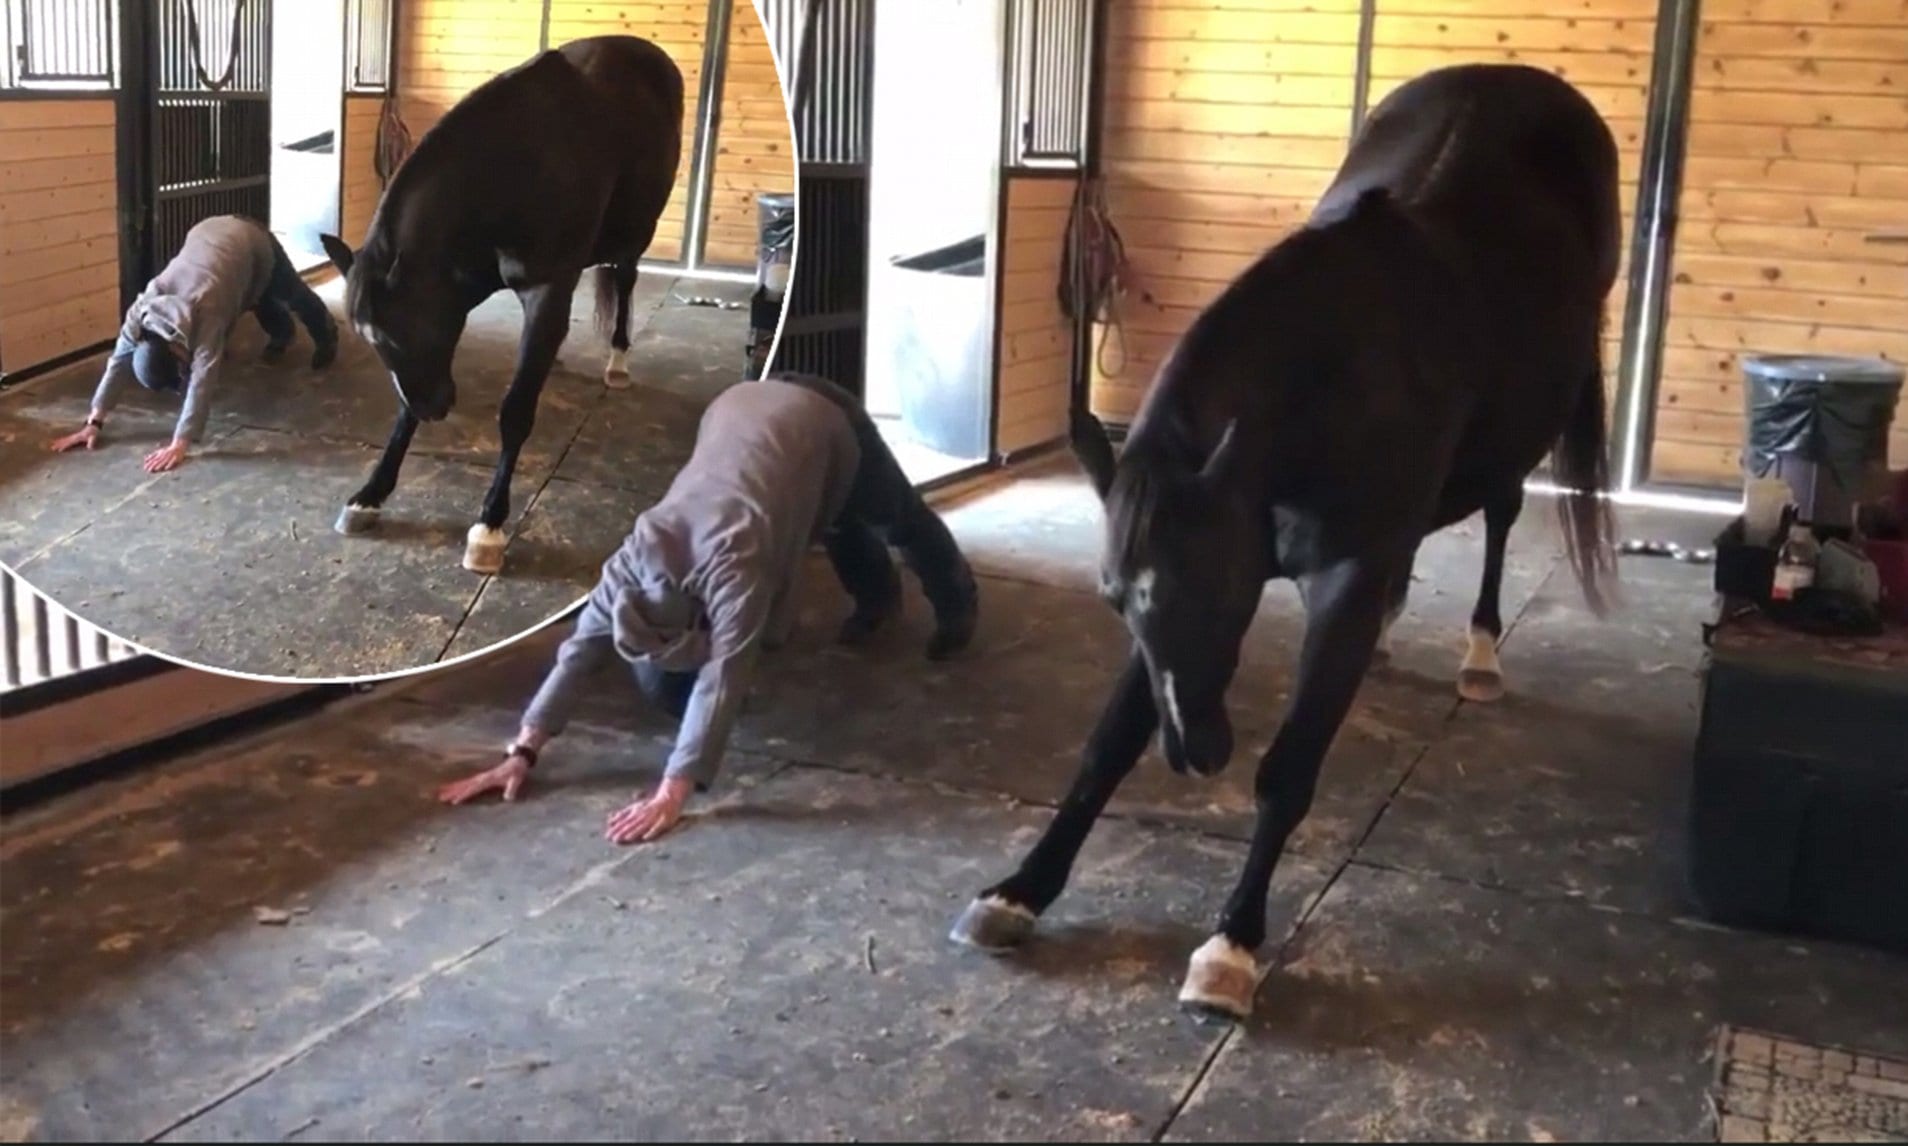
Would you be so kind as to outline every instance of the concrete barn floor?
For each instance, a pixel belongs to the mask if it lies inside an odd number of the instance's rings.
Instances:
[[[600,382],[609,347],[593,328],[588,283],[578,292],[572,333],[546,386],[514,479],[504,571],[485,578],[461,568],[465,533],[479,514],[498,451],[497,406],[514,368],[522,310],[512,294],[499,293],[474,312],[456,356],[457,404],[448,421],[420,428],[377,531],[349,538],[332,531],[339,510],[370,474],[398,410],[392,383],[368,344],[347,327],[339,360],[323,373],[309,369],[310,341],[302,330],[283,364],[260,363],[264,335],[249,316],[239,323],[204,442],[180,470],[148,476],[140,459],[171,436],[180,400],[133,387],[94,451],[54,455],[44,445],[82,423],[104,359],[95,359],[0,394],[0,560],[58,602],[115,635],[173,658],[216,669],[314,680],[405,671],[483,649],[541,624],[585,594],[636,514],[659,496],[688,453],[703,403],[743,374],[747,310],[687,304],[692,298],[745,302],[748,286],[645,273],[632,306],[631,390],[609,391]],[[342,282],[320,288],[335,315],[342,311]]]
[[[916,594],[903,627],[865,651],[830,645],[847,602],[819,561],[809,570],[795,645],[767,659],[722,783],[676,836],[625,851],[601,841],[602,820],[660,767],[673,730],[612,676],[515,805],[445,809],[429,798],[436,784],[493,761],[560,630],[479,662],[396,683],[249,740],[66,796],[5,822],[0,1125],[9,1137],[236,1139],[1126,1139],[1459,1138],[1705,1140],[1715,1032],[1724,1023],[1893,1056],[1908,1050],[1908,963],[1854,947],[1723,930],[1691,920],[1678,881],[1678,807],[1693,729],[1707,569],[1626,558],[1630,612],[1605,624],[1587,617],[1536,498],[1517,534],[1506,582],[1508,698],[1492,707],[1458,704],[1452,684],[1479,563],[1476,521],[1428,542],[1393,667],[1371,676],[1326,768],[1315,809],[1275,880],[1270,968],[1253,1019],[1239,1027],[1202,1024],[1175,1009],[1176,984],[1238,872],[1250,819],[1250,759],[1272,730],[1298,625],[1290,587],[1270,590],[1233,694],[1241,757],[1215,782],[1180,781],[1149,756],[1092,838],[1071,887],[1022,954],[996,960],[950,946],[943,936],[968,897],[1019,858],[1060,794],[1124,646],[1118,622],[1092,595],[1097,508],[1066,464],[969,498],[948,512],[983,576],[983,629],[971,655],[939,667],[920,658],[928,612]],[[1699,542],[1714,522],[1629,516],[1625,534]]]

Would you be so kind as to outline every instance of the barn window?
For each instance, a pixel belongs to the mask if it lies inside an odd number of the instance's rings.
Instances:
[[[1015,164],[1061,164],[1077,162],[1084,137],[1084,117],[1092,0],[1010,0],[1008,62],[1010,121],[1013,137],[1009,142],[1009,161]]]
[[[114,80],[114,4],[109,0],[0,0],[0,33],[4,33],[5,60],[0,60],[0,87],[68,89],[108,89]]]
[[[349,0],[348,9],[349,90],[356,92],[382,92],[391,90],[392,14],[393,0]]]

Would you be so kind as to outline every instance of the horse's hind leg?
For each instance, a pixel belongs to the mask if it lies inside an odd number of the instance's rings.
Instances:
[[[615,295],[615,313],[611,336],[611,352],[604,376],[605,386],[612,389],[624,389],[632,385],[627,363],[627,354],[630,343],[628,332],[631,306],[631,296],[638,277],[637,261],[633,260],[615,264],[612,269],[612,282]]]
[[[1011,877],[983,891],[955,923],[950,939],[997,954],[1016,946],[1028,937],[1038,916],[1059,897],[1091,828],[1122,781],[1130,773],[1158,726],[1158,717],[1144,660],[1136,648],[1132,653],[1087,744],[1079,772],[1048,827]]]
[[[1520,484],[1513,484],[1485,504],[1486,535],[1483,576],[1469,631],[1467,651],[1459,671],[1458,692],[1464,699],[1477,702],[1495,701],[1503,696],[1504,686],[1497,649],[1504,627],[1500,611],[1501,583],[1509,533],[1521,512],[1524,495]]]
[[[499,407],[500,453],[479,521],[468,531],[464,568],[484,575],[500,572],[507,538],[501,529],[509,514],[511,481],[520,451],[533,428],[541,391],[569,329],[571,302],[579,275],[574,274],[552,283],[519,291],[525,314],[516,371]]]
[[[1259,765],[1255,780],[1256,821],[1243,871],[1222,912],[1217,932],[1193,954],[1179,997],[1182,1006],[1204,1013],[1241,1019],[1250,1013],[1259,978],[1254,954],[1266,938],[1266,908],[1272,875],[1289,837],[1309,812],[1320,768],[1371,663],[1388,601],[1391,570],[1375,562],[1354,560],[1313,578],[1306,594],[1307,625],[1301,648],[1296,684],[1286,717]]]
[[[1387,661],[1392,654],[1391,631],[1406,606],[1416,558],[1415,548],[1411,560],[1404,569],[1393,575],[1388,584],[1386,609],[1376,649],[1376,656]]]
[[[368,532],[376,527],[383,503],[394,490],[398,474],[418,424],[407,408],[401,407],[385,448],[364,486],[348,500],[334,526],[337,532],[348,535]]]

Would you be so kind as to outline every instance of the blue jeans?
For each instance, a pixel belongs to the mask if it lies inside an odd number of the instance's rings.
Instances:
[[[274,253],[272,274],[266,289],[255,306],[253,313],[268,336],[268,352],[278,352],[286,348],[294,337],[293,315],[307,328],[315,344],[314,367],[326,366],[335,354],[337,343],[337,327],[323,302],[303,280],[275,235],[268,235]]]
[[[699,677],[699,671],[675,672],[661,670],[646,659],[631,663],[632,674],[639,689],[648,701],[674,719],[681,720],[685,712],[690,696]]]

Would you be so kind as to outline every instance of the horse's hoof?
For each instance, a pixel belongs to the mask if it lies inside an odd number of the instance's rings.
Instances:
[[[472,572],[485,575],[492,575],[500,572],[503,564],[504,551],[508,540],[504,532],[479,523],[472,526],[468,532],[463,567]]]
[[[628,370],[626,352],[613,349],[604,373],[604,383],[607,388],[614,390],[628,389],[633,384]]]
[[[1258,983],[1258,969],[1252,954],[1221,935],[1214,935],[1192,955],[1178,999],[1183,1008],[1202,1017],[1238,1021],[1249,1017]]]
[[[1458,681],[1458,692],[1463,700],[1480,703],[1491,703],[1503,698],[1505,690],[1501,673],[1482,669],[1461,669]]]
[[[373,531],[379,523],[381,512],[380,507],[347,504],[341,511],[334,524],[335,531],[348,536],[361,534]]]
[[[984,895],[972,901],[955,923],[949,937],[953,942],[993,954],[1001,954],[1017,948],[1032,934],[1037,918],[1032,910],[994,895]]]
[[[1475,627],[1470,631],[1467,652],[1460,668],[1458,683],[1458,693],[1464,700],[1487,703],[1501,699],[1504,694],[1502,672],[1496,649],[1496,637],[1487,630]]]

